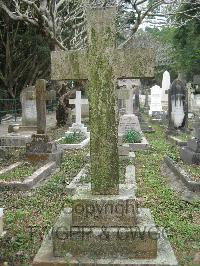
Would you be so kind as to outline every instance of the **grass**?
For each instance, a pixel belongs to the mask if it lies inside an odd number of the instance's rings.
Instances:
[[[175,136],[176,138],[182,141],[186,142],[192,138],[191,134],[183,133],[180,134]]]
[[[7,182],[12,181],[24,181],[25,178],[31,175],[38,169],[37,165],[33,165],[27,162],[24,162],[24,163],[20,165],[13,170],[9,172],[2,175],[0,175],[0,180],[7,181]]]
[[[4,157],[6,158],[0,158],[0,170],[1,170],[6,167],[7,167],[12,164],[17,162],[22,161],[25,159],[25,150],[23,149],[19,149],[13,150],[15,149],[11,148],[10,149],[6,156]]]
[[[61,210],[68,205],[70,201],[66,193],[65,188],[70,181],[79,171],[85,163],[85,156],[88,151],[82,151],[76,152],[67,152],[64,157],[61,167],[61,171],[53,175],[53,177],[44,185],[35,190],[31,193],[13,192],[6,191],[1,193],[0,202],[0,206],[5,208],[5,225],[4,227],[7,232],[6,237],[0,240],[0,265],[4,265],[22,266],[31,265],[32,261],[40,246],[44,236],[54,224],[57,216],[60,214]]]
[[[198,252],[200,247],[199,240],[200,236],[199,225],[200,212],[199,214],[200,202],[194,202],[193,204],[182,201],[179,197],[169,186],[165,177],[161,174],[161,170],[160,168],[163,162],[164,155],[171,152],[174,149],[172,145],[167,142],[163,129],[159,126],[154,126],[156,130],[156,133],[147,134],[147,138],[151,145],[151,149],[146,151],[141,151],[136,153],[136,175],[139,189],[138,192],[138,197],[142,198],[143,203],[142,207],[150,208],[154,217],[156,224],[165,228],[169,234],[169,239],[174,249],[180,264],[178,265],[193,266],[193,262],[192,262],[194,255]]]
[[[89,150],[67,152],[64,157],[60,171],[54,174],[48,182],[30,193],[14,192],[5,191],[1,193],[0,202],[0,206],[5,208],[5,229],[7,232],[6,238],[0,240],[0,265],[23,266],[31,265],[32,261],[40,246],[44,236],[55,223],[56,218],[65,207],[71,205],[71,200],[66,193],[65,187],[86,163],[85,156]],[[136,152],[136,175],[139,189],[138,196],[143,199],[140,206],[150,208],[157,224],[166,228],[169,234],[169,239],[176,253],[180,266],[194,266],[192,262],[195,253],[199,251],[199,240],[200,236],[199,227],[199,212],[200,206],[199,202],[189,203],[182,201],[179,197],[168,185],[166,178],[161,174],[160,167],[163,162],[163,158],[166,153],[170,153],[173,148],[167,141],[162,128],[158,126],[154,126],[157,132],[146,135],[151,145],[151,150]]]
[[[81,142],[86,138],[84,134],[80,132],[72,132],[74,133],[70,133],[68,134],[64,137],[57,143],[61,144],[76,144]]]

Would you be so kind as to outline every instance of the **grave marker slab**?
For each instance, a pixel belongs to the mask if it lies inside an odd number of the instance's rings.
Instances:
[[[22,126],[31,126],[35,127],[37,124],[37,119],[36,100],[36,93],[35,88],[33,85],[22,90],[20,97],[21,98],[22,112]]]
[[[185,83],[178,78],[179,79],[174,80],[169,91],[168,114],[169,119],[168,132],[174,132],[178,129],[182,130],[186,130],[188,123],[188,111],[187,96],[187,92],[186,88]]]
[[[162,92],[161,88],[157,85],[156,85],[151,88],[151,102],[150,106],[149,115],[153,115],[151,114],[155,111],[158,112],[162,112],[162,106],[161,102]]]

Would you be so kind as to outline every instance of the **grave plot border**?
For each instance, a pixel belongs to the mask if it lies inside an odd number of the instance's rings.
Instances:
[[[177,164],[177,163],[168,156],[166,155],[164,158],[164,162],[167,166],[175,175],[179,180],[180,178],[182,182],[186,185],[188,189],[194,192],[200,192],[200,182],[198,182],[192,181],[192,180],[191,176],[178,165]]]
[[[0,190],[5,190],[3,189],[10,190],[15,190],[26,191],[31,189],[39,182],[50,177],[51,174],[55,171],[56,167],[56,162],[49,162],[44,165],[38,168],[32,175],[25,178],[24,181],[9,181],[11,182],[4,181],[0,181]],[[21,163],[18,162],[0,171],[0,174],[7,173],[13,170],[18,167]]]
[[[122,143],[122,145],[121,146],[125,148],[129,148],[129,152],[131,152],[143,150],[148,150],[150,147],[149,143],[146,138],[147,137],[143,136],[142,139],[141,143]]]
[[[86,137],[84,140],[79,143],[69,144],[59,144],[58,142],[63,139],[65,138],[63,137],[61,138],[56,140],[55,142],[57,143],[57,146],[59,150],[63,150],[82,149],[88,145],[90,141],[90,134],[91,133],[87,132]],[[66,134],[69,134],[74,132],[68,131],[67,130]]]
[[[175,137],[177,136],[167,135],[167,138],[172,145],[175,146],[181,146],[179,147],[187,146],[187,141],[183,141],[177,138]]]

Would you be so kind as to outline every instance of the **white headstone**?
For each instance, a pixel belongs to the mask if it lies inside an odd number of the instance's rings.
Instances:
[[[35,88],[33,85],[22,90],[20,97],[21,101],[22,109],[22,126],[37,126],[37,119],[36,100],[36,93]]]
[[[69,130],[74,131],[80,131],[84,133],[87,133],[87,128],[85,127],[84,126],[81,122],[81,113],[82,105],[84,104],[88,104],[88,99],[82,99],[81,96],[81,91],[76,91],[76,97],[75,99],[71,99],[69,100],[69,104],[74,104],[75,106],[76,119],[74,124],[69,129]]]
[[[163,74],[162,85],[162,97],[161,102],[162,100],[162,106],[165,108],[169,107],[168,106],[168,91],[170,88],[171,83],[170,78],[170,73],[167,71],[166,70]]]
[[[162,106],[161,100],[162,96],[162,89],[157,85],[156,85],[151,88],[151,102],[150,106],[149,115],[152,115],[152,112],[156,111],[157,112],[161,112],[163,111]]]
[[[0,208],[0,237],[3,233],[3,208]]]

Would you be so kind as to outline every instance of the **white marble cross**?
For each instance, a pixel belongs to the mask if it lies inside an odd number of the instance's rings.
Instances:
[[[88,99],[82,99],[81,96],[81,91],[76,91],[76,97],[75,99],[71,99],[69,100],[69,104],[74,104],[75,106],[75,110],[76,118],[75,122],[70,129],[70,130],[74,131],[74,130],[76,131],[81,130],[79,131],[84,131],[86,134],[87,130],[84,126],[81,122],[81,106],[85,104],[85,105],[88,104]],[[86,129],[86,133],[85,130],[85,128]]]

